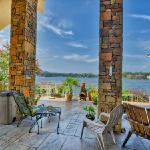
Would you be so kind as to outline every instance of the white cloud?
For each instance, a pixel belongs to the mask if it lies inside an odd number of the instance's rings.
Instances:
[[[54,55],[53,58],[55,58],[55,59],[60,57],[58,55]]]
[[[4,44],[9,43],[10,39],[10,26],[7,27],[0,31],[0,49]]]
[[[49,20],[51,20],[51,17],[49,17],[49,18],[43,15],[44,16],[38,15],[37,24],[37,30],[40,31],[45,31],[45,24],[48,24]]]
[[[50,60],[48,61],[54,60],[58,58],[59,58],[59,56],[51,53],[48,49],[39,49],[38,47],[37,52],[37,58],[40,62],[41,59],[42,61],[45,60]]]
[[[150,29],[147,29],[139,31],[140,34],[144,34],[150,32]]]
[[[138,43],[138,47],[142,48],[144,50],[150,50],[150,40],[146,40],[144,41],[145,40],[137,42]]]
[[[72,47],[78,48],[82,48],[86,49],[89,48],[85,45],[81,43],[77,42],[71,42],[66,44]]]
[[[66,29],[69,28],[71,28],[73,25],[71,21],[65,19],[61,19],[58,23],[58,27]]]
[[[71,55],[66,55],[63,57],[65,60],[69,60],[78,61],[90,63],[97,62],[98,60],[98,58],[93,58],[88,55],[84,55],[74,54],[69,54]]]
[[[0,33],[0,47],[2,47],[3,43],[4,45],[6,41]]]
[[[49,29],[54,33],[63,37],[66,36],[74,35],[73,31],[70,30],[66,31],[68,30],[64,30],[60,28],[57,26],[50,24],[45,24],[45,26],[48,30]]]
[[[126,58],[128,58],[135,59],[133,58],[138,59],[142,59],[146,58],[146,55],[140,54],[142,55],[138,54],[140,55],[131,54],[127,54],[123,56]]]
[[[150,15],[145,15],[137,14],[133,14],[129,16],[133,17],[131,18],[135,18],[142,19],[150,21]]]
[[[45,29],[50,31],[62,37],[71,36],[75,35],[74,34],[72,30],[68,29],[68,28],[72,27],[72,23],[69,21],[65,19],[57,20],[57,16],[56,18],[55,15],[52,13],[46,13],[46,15],[39,15],[38,18],[38,31],[45,31]]]

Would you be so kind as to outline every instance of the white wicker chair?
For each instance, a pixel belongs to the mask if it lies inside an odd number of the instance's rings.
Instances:
[[[115,138],[113,131],[113,127],[118,123],[122,116],[123,112],[123,105],[121,104],[117,106],[110,112],[110,116],[108,121],[107,124],[105,124],[99,121],[97,122],[92,121],[88,119],[84,119],[83,124],[82,130],[81,133],[81,140],[82,138],[83,132],[85,127],[89,129],[95,133],[97,137],[98,142],[101,148],[101,150],[105,150],[104,140],[103,139],[103,135],[109,132],[111,135],[114,143],[116,143]]]

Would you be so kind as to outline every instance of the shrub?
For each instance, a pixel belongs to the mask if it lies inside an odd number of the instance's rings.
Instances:
[[[134,89],[130,89],[132,90],[123,90],[125,91],[121,93],[123,93],[122,96],[123,101],[127,101],[140,102],[149,102],[149,97],[145,92],[144,90]]]
[[[65,93],[72,94],[73,94],[73,87],[79,86],[79,82],[76,78],[68,77],[63,81],[64,90],[65,88]]]

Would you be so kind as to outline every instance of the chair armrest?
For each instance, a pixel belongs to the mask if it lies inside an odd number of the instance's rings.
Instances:
[[[129,118],[127,114],[124,114],[123,117],[124,119],[129,120]]]
[[[108,113],[102,112],[101,114],[100,112],[99,119],[100,121],[106,124],[110,117],[110,113]]]
[[[86,125],[95,126],[101,128],[105,127],[105,124],[100,121],[96,122],[90,120],[85,118],[84,121],[88,124]]]
[[[89,129],[97,134],[102,133],[104,130],[106,125],[101,122],[95,122],[88,119],[85,119],[84,121],[85,127],[89,128]]]
[[[47,106],[47,110],[52,112],[61,114],[61,108],[59,107]]]
[[[41,105],[37,105],[31,106],[36,109],[37,108],[43,108],[44,106],[44,104],[39,104]]]
[[[108,116],[109,118],[110,114],[111,113],[102,112],[101,111],[100,116],[103,115]]]
[[[102,112],[101,114],[100,112],[99,119],[102,117],[100,116],[103,116],[110,117],[110,113],[108,113]]]

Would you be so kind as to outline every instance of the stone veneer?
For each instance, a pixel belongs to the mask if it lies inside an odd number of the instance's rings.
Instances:
[[[102,112],[109,112],[117,105],[121,103],[122,99],[121,95],[122,91],[122,60],[123,44],[122,35],[123,27],[122,23],[123,15],[123,1],[121,0],[100,0],[100,47],[99,60],[100,58],[99,67],[99,113]],[[110,75],[111,73],[112,71],[112,75]]]
[[[11,42],[10,49],[10,90],[16,90],[22,92],[26,97],[30,97],[31,99],[34,95],[35,83],[35,73],[36,53],[36,39],[37,19],[37,0],[12,0],[11,13],[11,33],[10,44]]]

